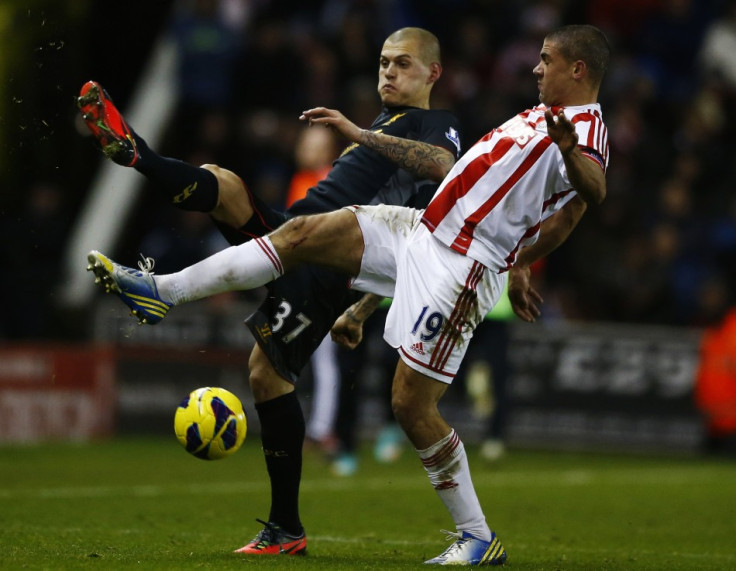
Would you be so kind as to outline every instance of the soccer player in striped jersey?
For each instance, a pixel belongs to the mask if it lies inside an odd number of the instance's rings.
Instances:
[[[393,383],[392,404],[397,419],[417,451],[432,484],[456,524],[455,541],[429,564],[497,565],[506,562],[506,551],[488,525],[473,486],[463,442],[441,415],[437,405],[457,371],[476,326],[498,300],[507,278],[514,311],[524,320],[535,321],[542,298],[529,284],[529,265],[564,243],[589,204],[599,205],[606,196],[605,172],[608,165],[608,138],[597,97],[611,52],[604,34],[594,26],[576,25],[558,29],[545,36],[535,73],[541,104],[521,113],[490,132],[461,158],[443,181],[425,211],[385,205],[348,207],[331,213],[294,218],[269,235],[223,251],[175,274],[156,276],[121,266],[94,250],[88,258],[98,279],[132,308],[145,315],[139,299],[146,298],[169,307],[229,290],[251,289],[274,280],[306,262],[320,264],[352,274],[354,289],[394,298],[384,328],[384,339],[398,351],[399,359]],[[334,331],[332,337],[348,345],[355,340],[345,331]],[[360,302],[348,310],[357,322],[363,318]]]

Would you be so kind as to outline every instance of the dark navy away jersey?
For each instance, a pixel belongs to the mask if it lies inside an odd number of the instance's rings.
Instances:
[[[287,211],[288,217],[331,211],[350,205],[384,203],[424,207],[413,203],[413,197],[420,195],[431,197],[438,184],[433,181],[417,179],[380,154],[361,145],[355,143],[348,146],[334,163],[327,177],[309,190],[306,197],[294,203]],[[370,127],[370,131],[423,142],[448,149],[458,159],[461,153],[458,120],[452,113],[442,110],[428,110],[411,107],[385,108]]]

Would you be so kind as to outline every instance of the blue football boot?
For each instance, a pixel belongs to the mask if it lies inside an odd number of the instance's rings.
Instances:
[[[139,320],[140,324],[156,324],[164,318],[173,304],[161,299],[152,273],[154,262],[152,258],[146,258],[138,264],[140,269],[126,267],[116,263],[98,251],[93,250],[88,255],[88,263],[87,270],[93,272],[96,277],[94,281],[104,287],[106,293],[115,293],[131,309],[131,313]]]
[[[493,531],[491,541],[483,541],[466,532],[460,534],[444,530],[448,535],[448,539],[457,539],[443,553],[432,559],[425,561],[425,564],[436,565],[465,565],[492,566],[503,565],[507,558],[505,550]]]

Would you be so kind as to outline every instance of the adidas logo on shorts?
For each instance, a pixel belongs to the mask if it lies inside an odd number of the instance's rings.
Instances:
[[[425,355],[422,342],[420,342],[413,344],[410,348],[410,350],[416,353],[421,355]]]

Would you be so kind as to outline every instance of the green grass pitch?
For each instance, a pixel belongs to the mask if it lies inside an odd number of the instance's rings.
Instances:
[[[56,444],[0,447],[0,569],[303,569],[307,570],[420,569],[424,560],[441,552],[448,545],[441,530],[453,525],[431,487],[417,458],[408,449],[396,465],[376,465],[366,444],[357,476],[342,479],[331,476],[320,454],[305,453],[301,512],[310,539],[307,557],[244,558],[231,552],[253,537],[260,527],[254,519],[268,517],[269,493],[258,437],[254,434],[234,457],[210,463],[188,456],[173,438],[120,439],[88,445]],[[510,556],[506,567],[513,570],[694,569],[736,569],[736,462],[724,460],[522,451],[514,450],[498,464],[486,464],[468,447],[474,481],[491,527],[497,531]]]

